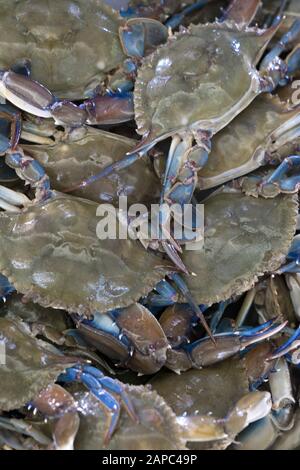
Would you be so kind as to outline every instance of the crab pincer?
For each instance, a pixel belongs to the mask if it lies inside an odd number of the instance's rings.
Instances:
[[[281,332],[285,327],[287,323],[277,324],[275,318],[260,326],[230,333],[214,334],[215,345],[210,341],[208,337],[196,341],[190,344],[182,346],[179,350],[171,350],[168,355],[166,366],[171,369],[177,371],[183,371],[192,368],[198,368],[207,367],[229,358],[239,353],[251,345],[269,338]]]

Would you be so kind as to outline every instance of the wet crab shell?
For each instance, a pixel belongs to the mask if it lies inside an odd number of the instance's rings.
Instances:
[[[109,239],[101,240],[97,238],[97,224],[101,219],[95,215],[98,205],[93,202],[53,192],[53,197],[43,202],[35,204],[18,214],[9,214],[4,212],[0,214],[0,231],[1,235],[0,248],[1,257],[0,271],[7,276],[18,292],[25,294],[26,298],[47,307],[61,308],[65,310],[89,316],[95,311],[103,312],[116,308],[128,306],[150,291],[167,273],[173,270],[168,262],[153,254],[145,251],[138,241],[130,240]]]
[[[240,177],[253,171],[266,163],[266,154],[275,160],[288,155],[284,145],[291,135],[286,132],[288,127],[292,130],[297,124],[299,113],[299,107],[295,108],[290,107],[287,102],[281,101],[279,97],[270,95],[263,95],[258,98],[223,130],[213,137],[212,144],[212,150],[206,166],[198,173],[198,184],[200,189],[206,189],[214,187],[236,178]],[[276,139],[281,143],[279,153],[276,152]],[[284,131],[288,134],[285,139]],[[290,143],[285,147],[290,148]]]
[[[84,180],[98,173],[108,165],[118,161],[136,145],[136,141],[115,134],[90,128],[83,130],[82,135],[75,136],[71,135],[69,138],[50,145],[21,145],[25,152],[41,163],[50,179],[51,187],[63,192],[77,186]],[[110,203],[116,205],[120,196],[128,196],[128,204],[139,202],[147,203],[159,197],[159,180],[152,170],[149,160],[145,158],[138,161],[128,169],[119,171],[82,188],[72,191],[75,196],[82,197],[97,202]]]
[[[163,398],[149,388],[142,386],[133,386],[125,385],[125,389],[128,394],[137,413],[139,418],[139,424],[135,423],[122,411],[118,428],[114,434],[108,446],[110,450],[156,450],[185,449],[185,441],[181,435],[181,430],[176,421],[176,417],[174,413],[164,400]],[[79,430],[75,442],[75,449],[80,450],[98,450],[103,449],[103,440],[106,430],[106,417],[105,413],[93,396],[85,393],[82,397],[84,405],[82,407],[84,412],[81,418]],[[79,412],[81,407],[79,399]]]
[[[7,411],[19,408],[24,405],[37,396],[40,391],[51,383],[54,383],[59,375],[77,362],[74,358],[69,358],[54,353],[49,345],[43,341],[39,340],[32,336],[26,324],[18,320],[14,320],[6,318],[0,318],[0,342],[5,345],[5,363],[0,366],[0,378],[1,382],[0,393],[0,410]]]
[[[198,251],[184,251],[183,260],[186,266],[197,275],[186,278],[189,287],[197,303],[207,305],[227,299],[234,295],[239,295],[252,287],[261,275],[276,270],[284,261],[295,233],[298,210],[297,196],[280,195],[272,199],[257,198],[245,195],[240,191],[225,187],[222,191],[218,191],[209,198],[205,204],[204,248]]]
[[[219,419],[224,419],[233,403],[235,403],[249,391],[249,387],[244,363],[241,359],[232,358],[219,364],[199,370],[193,369],[178,375],[171,372],[159,373],[151,380],[151,385],[166,401],[176,414],[189,417],[195,415],[210,416]],[[228,436],[221,440],[206,442],[190,442],[187,444],[188,448],[201,450],[210,449],[226,449],[230,442]]]
[[[32,78],[42,83],[60,98],[81,99],[99,84],[108,72],[116,68],[125,58],[119,38],[118,31],[121,20],[116,12],[103,2],[98,0],[61,0],[57,1],[37,0],[13,0],[9,2],[1,0],[0,5],[1,12],[0,27],[0,69],[6,69],[25,59],[30,61],[32,68]]]
[[[166,45],[160,47],[152,54],[145,59],[142,66],[139,70],[134,93],[135,107],[135,115],[139,133],[146,136],[148,142],[162,139],[170,135],[190,129],[207,130],[214,133],[223,128],[253,100],[260,90],[260,77],[255,66],[274,32],[247,28],[242,29],[231,23],[215,23],[203,25],[191,25],[190,28],[172,36]]]

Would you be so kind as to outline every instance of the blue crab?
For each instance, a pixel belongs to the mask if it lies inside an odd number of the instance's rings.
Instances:
[[[109,442],[118,422],[120,411],[120,405],[118,401],[111,393],[116,394],[120,397],[127,411],[133,420],[138,420],[130,400],[122,386],[118,381],[105,376],[102,372],[89,364],[79,362],[73,357],[67,357],[44,341],[38,340],[30,333],[26,323],[1,317],[0,325],[1,342],[5,344],[6,356],[5,364],[0,366],[0,375],[3,382],[0,397],[0,409],[6,411],[16,409],[27,404],[38,396],[40,392],[50,384],[58,380],[62,382],[69,382],[80,381],[86,386],[110,413],[109,425],[105,438],[105,443]]]
[[[111,359],[116,365],[129,368],[141,374],[153,374],[157,372],[164,366],[177,372],[183,371],[193,368],[207,367],[233,356],[244,350],[249,346],[278,334],[285,327],[286,323],[278,324],[273,319],[258,327],[249,327],[231,332],[214,335],[214,343],[207,336],[198,340],[199,332],[193,337],[190,333],[191,325],[197,326],[198,320],[194,313],[184,305],[179,306],[174,310],[164,312],[159,321],[154,316],[148,309],[138,303],[126,308],[105,313],[95,313],[92,320],[83,320],[73,316],[80,336],[84,338],[86,342]]]
[[[251,288],[262,274],[274,272],[282,265],[287,255],[296,230],[298,210],[297,191],[297,183],[299,176],[289,178],[285,178],[281,168],[289,169],[290,160],[286,160],[273,172],[266,174],[256,174],[236,180],[213,192],[204,202],[205,215],[204,222],[204,249],[195,251],[191,250],[185,250],[182,256],[183,262],[196,275],[186,277],[186,281],[193,297],[198,304],[211,305],[241,294]],[[172,286],[164,281],[159,285],[159,292],[150,294],[149,299],[153,304],[168,305],[169,292]],[[283,186],[291,185],[286,192]],[[173,289],[173,298],[178,299]]]
[[[258,98],[222,131],[213,138],[211,154],[206,166],[198,173],[198,188],[207,189],[220,185],[258,169],[260,166],[277,165],[298,149],[300,136],[299,131],[299,105],[291,102],[292,96],[295,90],[290,86],[282,89],[279,96],[265,94]]]
[[[219,423],[223,422],[225,434],[215,439],[211,439],[201,443],[193,442],[188,443],[189,449],[226,449],[232,442],[237,440],[237,434],[243,429],[248,427],[250,423],[269,414],[272,406],[270,392],[255,392],[249,393],[247,374],[243,361],[236,358],[232,358],[208,368],[191,370],[179,375],[175,375],[170,372],[158,373],[150,382],[153,388],[161,395],[177,414],[186,416],[187,420],[195,416],[210,416]]]
[[[63,192],[77,186],[81,182],[83,177],[89,177],[98,172],[112,162],[119,160],[136,145],[136,140],[101,130],[88,127],[82,127],[61,135],[54,131],[54,142],[49,138],[49,142],[39,145],[31,144],[22,144],[19,148],[27,155],[34,158],[42,165],[50,179],[51,186],[56,190]],[[117,207],[120,196],[127,196],[129,205],[138,202],[149,203],[159,199],[160,183],[152,168],[148,159],[136,162],[129,171],[124,169],[101,180],[95,180],[94,184],[89,185],[84,188],[75,189],[71,194],[97,202],[110,203]],[[32,127],[24,122],[22,138],[33,139],[36,134],[30,131]],[[49,129],[50,136],[54,130]]]
[[[39,303],[43,306],[50,306],[87,316],[99,311],[105,312],[115,308],[127,307],[149,292],[165,275],[170,275],[180,291],[190,304],[211,337],[211,333],[200,308],[193,300],[184,281],[177,273],[177,269],[156,253],[146,251],[132,238],[98,237],[98,205],[92,201],[62,194],[50,189],[49,179],[43,167],[35,160],[20,151],[10,151],[6,158],[7,164],[16,170],[18,175],[35,189],[35,198],[32,202],[22,193],[10,190],[4,186],[0,186],[0,207],[5,210],[0,216],[0,230],[3,236],[2,240],[3,256],[6,251],[5,244],[16,247],[16,259],[6,257],[0,268],[17,291],[24,294],[25,298]],[[116,214],[123,229],[128,230],[128,221],[123,219],[121,214]],[[81,274],[75,277],[78,285],[74,294],[74,280],[72,275],[78,268]],[[27,236],[23,238],[23,228],[28,227]],[[26,246],[22,246],[22,240]]]
[[[1,49],[0,60],[1,78],[0,93],[9,100],[42,117],[53,117],[59,122],[77,123],[122,122],[132,119],[133,113],[131,87],[130,82],[135,69],[135,63],[146,52],[167,39],[167,28],[156,20],[135,18],[124,20],[110,6],[99,0],[92,0],[87,3],[82,0],[48,2],[44,0],[15,0],[9,3],[3,0],[1,4],[2,18],[1,29],[6,48]],[[64,101],[65,99],[80,100],[88,98],[80,108]],[[96,92],[101,88],[112,92],[102,96]],[[109,85],[109,75],[116,72]],[[38,81],[45,86],[39,86]],[[47,86],[54,95],[48,91]]]
[[[26,323],[17,319],[2,317],[0,321],[1,340],[6,345],[6,364],[0,367],[0,376],[5,384],[0,393],[0,409],[7,412],[22,407],[24,419],[13,419],[6,416],[0,419],[0,432],[5,429],[26,435],[36,440],[41,448],[48,447],[62,450],[73,449],[98,449],[107,448],[114,449],[164,449],[169,448],[184,449],[186,441],[202,442],[216,438],[220,440],[225,434],[225,428],[231,420],[218,420],[204,416],[198,416],[187,418],[176,416],[169,406],[155,391],[143,386],[138,387],[125,385],[117,380],[103,375],[101,371],[77,358],[63,355],[60,350],[32,335]],[[39,415],[48,420],[47,426],[48,432],[43,433],[45,423],[39,424]],[[78,388],[62,388],[71,382],[81,382]],[[53,442],[49,441],[49,427],[52,432]],[[247,405],[247,421],[252,413]],[[261,402],[261,397],[257,397],[251,402]],[[241,402],[236,409],[241,409]]]
[[[288,58],[288,65],[281,59],[281,55],[291,42],[293,38],[299,34],[300,22],[295,22],[291,31],[282,40],[282,48],[273,50],[258,71],[257,67],[269,43],[279,26],[277,23],[266,31],[247,27],[257,10],[259,2],[254,0],[250,2],[234,1],[229,8],[226,17],[226,21],[203,25],[193,25],[170,37],[167,44],[158,47],[153,53],[146,57],[138,71],[134,94],[135,98],[135,117],[138,133],[142,135],[142,140],[135,150],[135,159],[142,155],[160,141],[172,137],[164,178],[161,199],[161,225],[162,235],[166,235],[169,220],[171,216],[168,205],[178,204],[181,206],[190,202],[197,182],[198,172],[206,165],[211,149],[211,137],[223,129],[255,99],[262,93],[273,91],[287,74],[287,66],[293,64],[289,69],[291,75],[296,67],[293,52]],[[171,239],[163,240],[164,247],[175,263],[180,266],[175,245]],[[110,166],[110,171],[117,170],[119,163]],[[128,165],[133,162],[132,154],[127,157]],[[87,179],[83,184],[89,184]]]

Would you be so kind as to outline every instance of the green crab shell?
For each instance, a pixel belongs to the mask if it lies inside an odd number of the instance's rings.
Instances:
[[[5,343],[5,363],[0,365],[0,379],[1,383],[0,392],[0,410],[7,411],[20,408],[37,396],[40,391],[51,383],[54,383],[59,375],[68,367],[72,366],[76,363],[76,359],[68,358],[53,353],[47,344],[31,335],[25,323],[19,321],[6,318],[0,318],[0,341]]]
[[[298,204],[297,195],[279,195],[272,199],[257,198],[245,195],[240,190],[225,189],[222,191],[218,191],[207,200],[204,207],[205,220],[204,241],[204,248],[198,251],[185,251],[183,255],[183,261],[190,271],[194,272],[196,276],[186,278],[187,283],[197,303],[210,305],[240,294],[250,289],[256,282],[259,276],[276,270],[284,261],[296,230],[296,223],[298,211]]]
[[[243,176],[258,168],[265,163],[266,152],[271,153],[276,142],[276,136],[280,137],[282,149],[290,137],[288,133],[286,139],[280,129],[295,128],[299,119],[299,107],[290,109],[287,103],[281,102],[278,97],[270,95],[261,95],[246,109],[212,139],[212,150],[206,166],[198,173],[198,184],[200,189],[206,189],[214,187],[236,178]]]
[[[110,450],[156,450],[185,449],[184,440],[181,434],[181,428],[177,423],[175,414],[163,399],[158,394],[147,387],[141,386],[133,386],[125,385],[125,390],[129,396],[136,412],[139,418],[139,424],[133,422],[131,418],[122,410],[118,428],[114,434],[108,446]],[[85,393],[83,399],[84,405],[84,409],[90,409],[91,413],[87,413],[81,415],[80,426],[75,442],[75,449],[80,450],[98,450],[103,449],[103,441],[107,428],[107,415],[103,409],[92,395]]]
[[[118,161],[136,145],[136,141],[115,134],[90,128],[85,131],[83,135],[58,142],[52,145],[21,145],[25,152],[41,163],[50,179],[51,187],[62,192],[78,185],[84,180],[98,173],[108,165]],[[85,187],[74,190],[71,194],[97,202],[117,204],[119,196],[128,196],[128,205],[139,202],[148,203],[159,198],[160,190],[159,180],[152,170],[148,158],[137,160],[129,169],[125,169],[101,179]]]
[[[193,26],[171,37],[167,44],[160,47],[151,55],[145,58],[142,66],[139,70],[135,88],[135,116],[139,133],[146,136],[147,141],[159,140],[175,133],[191,129],[207,130],[214,133],[223,128],[253,100],[260,91],[260,77],[256,69],[256,65],[264,49],[276,30],[260,30],[248,28],[240,29],[232,23],[215,23]]]
[[[93,202],[53,192],[53,197],[47,201],[33,205],[19,214],[9,214],[4,212],[0,214],[0,230],[1,234],[0,249],[0,271],[7,276],[18,292],[24,294],[27,299],[36,302],[45,307],[51,306],[89,316],[95,311],[105,312],[111,309],[125,307],[135,302],[142,296],[147,295],[164,276],[173,269],[168,262],[153,254],[146,251],[138,241],[113,239],[99,240],[96,233],[98,223],[101,219],[96,216],[98,205]]]
[[[1,17],[0,22],[0,69],[7,69],[24,59],[31,61],[33,79],[38,81],[47,87],[60,98],[81,99],[90,91],[100,84],[106,74],[121,64],[125,57],[119,38],[118,29],[121,23],[118,14],[102,1],[98,0],[35,0],[0,0]]]

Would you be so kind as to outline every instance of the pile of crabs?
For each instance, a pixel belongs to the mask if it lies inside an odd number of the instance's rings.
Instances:
[[[154,449],[294,449],[300,447],[300,233],[298,194],[300,186],[300,4],[298,0],[111,1],[107,0],[0,0],[0,153],[0,449]],[[159,204],[159,238],[97,236],[99,204],[115,206],[120,224],[129,225],[118,205],[119,196],[127,196],[129,204]],[[204,242],[199,248],[199,226],[191,227],[189,241],[176,238],[174,228],[177,215],[169,208],[204,205]]]

